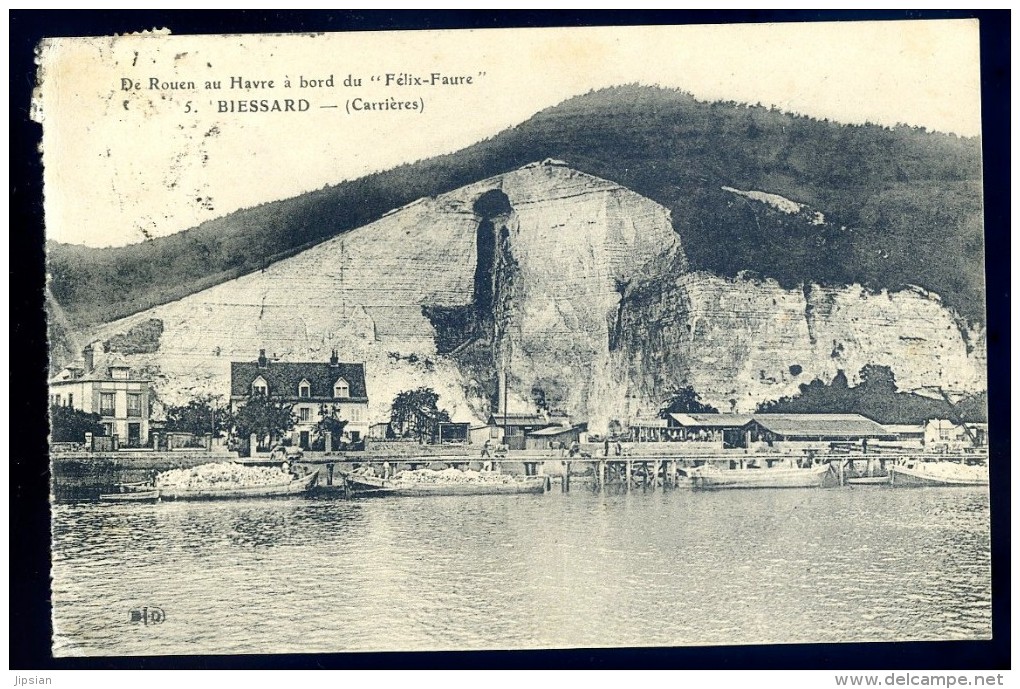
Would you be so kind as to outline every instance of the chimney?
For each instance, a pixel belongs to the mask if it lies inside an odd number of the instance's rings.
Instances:
[[[331,355],[329,362],[331,367],[336,368],[339,364],[338,357],[338,353],[336,349],[333,349]]]
[[[259,351],[258,364],[258,368],[263,369],[267,368],[268,362],[265,353],[265,349],[260,349]]]
[[[90,344],[83,349],[83,356],[86,373],[91,373],[94,369],[94,351],[92,345]]]

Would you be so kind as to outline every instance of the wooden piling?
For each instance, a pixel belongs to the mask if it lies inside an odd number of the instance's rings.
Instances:
[[[605,486],[607,463],[605,459],[599,461],[597,471],[598,473],[597,482],[599,490],[603,490]]]
[[[642,463],[643,469],[643,485],[642,483],[643,490],[648,490],[648,480],[649,476],[648,463],[647,461]]]
[[[571,462],[564,462],[565,470],[562,485],[562,492],[569,492],[570,476],[570,468]]]
[[[626,491],[629,492],[632,486],[632,477],[633,461],[629,459],[626,462],[625,476],[626,486]]]

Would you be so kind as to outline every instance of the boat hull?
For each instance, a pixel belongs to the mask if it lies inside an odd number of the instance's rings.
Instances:
[[[501,495],[530,494],[545,493],[547,478],[543,476],[534,476],[508,483],[469,482],[463,483],[437,483],[405,482],[373,477],[345,475],[353,495],[432,496]]]
[[[903,466],[892,466],[890,470],[890,484],[894,486],[907,487],[946,486],[954,487],[985,486],[989,485],[987,474],[970,476],[955,476],[934,474],[923,469]]]
[[[845,482],[849,485],[886,485],[890,483],[891,478],[888,474],[884,476],[866,477],[861,477],[847,478]]]
[[[829,469],[828,465],[806,469],[747,469],[696,471],[691,473],[692,488],[704,490],[772,488],[795,488],[820,487]]]
[[[308,492],[314,484],[317,476],[315,472],[307,476],[296,479],[287,484],[260,486],[214,490],[174,489],[173,488],[159,489],[159,498],[164,500],[181,501],[216,500],[280,497],[302,495]]]
[[[158,491],[152,490],[150,491],[136,491],[120,493],[104,494],[100,494],[100,501],[107,502],[152,502],[158,500],[160,496]]]

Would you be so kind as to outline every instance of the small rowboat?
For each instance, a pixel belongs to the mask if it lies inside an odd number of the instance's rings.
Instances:
[[[884,476],[860,477],[847,478],[845,482],[849,485],[883,485],[891,483],[889,474]]]
[[[158,490],[137,490],[128,492],[104,494],[100,494],[100,500],[106,502],[154,502],[160,498],[160,494]]]

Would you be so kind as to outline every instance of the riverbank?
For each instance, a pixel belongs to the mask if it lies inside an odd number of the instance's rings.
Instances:
[[[56,453],[50,456],[51,494],[59,501],[96,500],[101,493],[116,492],[117,484],[151,481],[157,473],[171,469],[188,468],[208,463],[238,461],[237,453],[189,449],[161,452],[140,450],[136,451]]]

